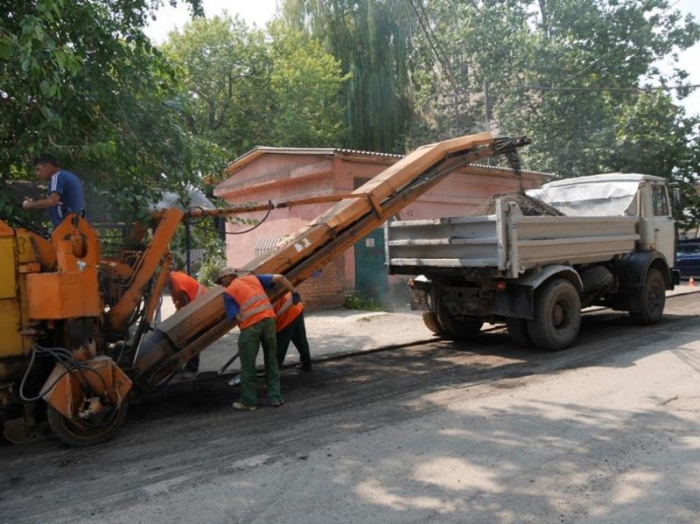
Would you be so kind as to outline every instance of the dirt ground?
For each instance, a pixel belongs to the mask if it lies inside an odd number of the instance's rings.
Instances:
[[[655,326],[633,326],[626,315],[605,310],[585,315],[580,340],[574,348],[556,353],[516,349],[501,329],[489,330],[472,343],[434,342],[348,356],[323,362],[309,375],[285,369],[282,381],[287,404],[278,410],[265,406],[253,413],[234,412],[229,405],[235,394],[223,377],[212,376],[192,386],[182,383],[131,407],[127,422],[110,443],[86,449],[67,449],[52,438],[23,446],[0,446],[0,521],[5,522],[137,523],[246,522],[364,523],[449,522],[459,523],[696,522],[700,513],[700,391],[700,301],[697,294],[669,297],[665,319]]]

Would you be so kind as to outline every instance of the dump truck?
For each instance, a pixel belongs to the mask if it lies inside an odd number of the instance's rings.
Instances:
[[[438,335],[454,339],[470,339],[479,335],[484,323],[504,323],[513,342],[520,346],[555,351],[572,346],[580,330],[582,308],[600,305],[627,312],[637,324],[654,324],[662,318],[666,292],[679,282],[679,275],[673,271],[676,233],[667,187],[663,178],[649,175],[615,173],[559,180],[530,191],[522,198],[501,197],[493,200],[493,214],[392,222],[385,224],[388,273],[416,276],[411,282],[415,303],[421,304],[425,325]],[[527,216],[521,208],[528,203],[527,196],[554,208],[555,213]]]
[[[47,426],[61,441],[72,446],[86,446],[109,439],[125,420],[130,400],[165,387],[189,359],[211,345],[236,325],[226,317],[220,285],[215,287],[154,327],[153,317],[172,262],[169,243],[184,218],[229,215],[256,208],[241,209],[197,210],[164,209],[153,213],[149,227],[136,227],[127,248],[111,256],[103,256],[96,230],[80,215],[70,215],[46,238],[30,229],[0,221],[0,413],[5,438],[14,443],[28,442],[42,435]],[[253,260],[240,270],[255,273],[281,273],[296,286],[461,166],[502,153],[517,167],[517,149],[529,142],[524,138],[495,138],[485,132],[420,147],[352,193],[340,196],[329,210],[300,231],[276,251]],[[274,290],[269,298],[276,299],[284,291]]]

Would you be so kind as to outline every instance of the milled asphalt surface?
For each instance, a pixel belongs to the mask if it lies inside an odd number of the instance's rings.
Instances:
[[[601,309],[586,314],[576,346],[556,353],[514,347],[500,326],[465,344],[432,338],[420,344],[422,322],[416,312],[373,313],[328,311],[309,314],[317,365],[312,373],[282,370],[283,408],[270,408],[264,394],[264,380],[259,381],[260,409],[252,413],[231,409],[239,389],[227,385],[227,379],[205,371],[195,382],[175,384],[131,404],[126,422],[110,442],[86,448],[68,448],[52,437],[21,446],[0,446],[0,522],[88,524],[292,523],[323,524],[483,523],[608,524],[648,523],[697,524],[700,513],[700,392],[700,296],[681,287],[667,303],[666,315],[657,325],[635,326],[625,314]],[[229,357],[236,330],[223,340],[222,360]],[[400,338],[414,341],[382,351]],[[353,340],[341,345],[341,332]]]

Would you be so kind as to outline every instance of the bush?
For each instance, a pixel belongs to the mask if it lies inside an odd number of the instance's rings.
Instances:
[[[371,311],[382,311],[383,309],[381,304],[373,298],[359,295],[352,295],[352,294],[345,297],[343,306],[345,309]]]
[[[197,275],[197,280],[201,283],[208,287],[210,287],[216,284],[216,277],[219,270],[226,266],[226,261],[220,254],[205,258],[202,262]]]

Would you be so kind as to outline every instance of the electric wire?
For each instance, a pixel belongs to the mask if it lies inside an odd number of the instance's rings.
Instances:
[[[248,233],[256,229],[262,225],[269,217],[273,208],[272,205],[267,211],[265,215],[257,224],[250,228],[244,231],[232,232],[224,231],[223,233],[226,235],[239,235]],[[197,223],[191,221],[191,219],[187,224],[197,229],[213,232],[221,233],[221,231],[217,229],[201,225]],[[203,217],[199,220],[203,220]],[[201,208],[195,208],[198,209],[203,209]]]
[[[66,348],[56,347],[44,347],[37,344],[33,344],[30,362],[20,384],[19,394],[21,399],[26,402],[33,402],[42,398],[44,394],[52,388],[67,374],[73,371],[77,371],[83,379],[82,389],[89,389],[91,394],[97,395],[87,379],[84,372],[88,371],[97,375],[101,382],[105,393],[107,392],[107,385],[103,376],[96,370],[77,361]],[[51,356],[57,362],[63,366],[66,370],[48,387],[42,387],[38,395],[33,398],[26,397],[24,391],[26,381],[34,364],[37,355],[42,356]]]
[[[452,74],[445,52],[430,25],[426,10],[420,0],[406,0],[417,21],[442,69],[455,90],[457,88],[457,84]],[[693,84],[689,85],[660,86],[638,87],[556,87],[534,86],[511,86],[525,90],[545,92],[634,92],[643,93],[653,91],[669,91],[700,88],[700,84]],[[570,75],[562,80],[560,85],[573,81],[615,51],[615,48],[611,48],[577,72]],[[662,15],[674,7],[682,0],[677,0],[661,11]]]
[[[29,364],[20,383],[19,394],[21,399],[26,402],[35,402],[43,398],[44,394],[49,391],[67,374],[76,369],[81,375],[85,384],[92,394],[97,396],[84,375],[83,371],[89,371],[97,375],[103,386],[105,395],[107,391],[107,386],[105,380],[98,371],[75,360],[70,351],[65,348],[57,347],[44,347],[37,344],[32,345],[32,352]],[[64,366],[65,370],[47,387],[41,387],[39,394],[35,397],[27,397],[24,392],[26,382],[34,365],[35,360],[37,355],[50,355],[59,363]],[[112,412],[106,420],[99,424],[93,424],[89,421],[81,418],[80,423],[91,428],[99,428],[112,423],[121,410],[118,406]]]

